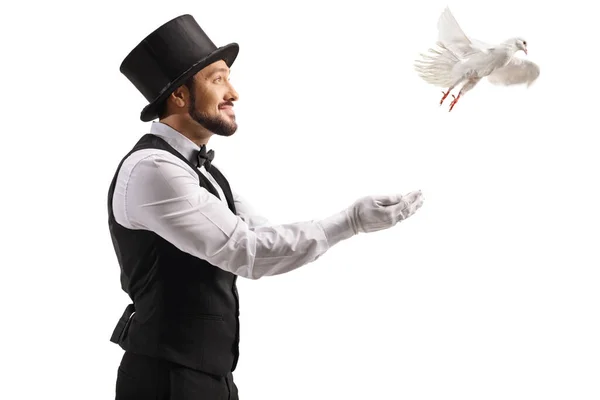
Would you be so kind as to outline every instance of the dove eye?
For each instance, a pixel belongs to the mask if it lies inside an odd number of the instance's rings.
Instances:
[[[523,45],[527,46],[527,42],[525,41],[523,41]]]

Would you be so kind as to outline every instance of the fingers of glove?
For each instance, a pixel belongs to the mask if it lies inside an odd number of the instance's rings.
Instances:
[[[390,210],[385,210],[395,215],[400,211],[408,208],[418,200],[421,195],[419,191],[411,192],[406,195],[395,195],[394,202],[386,206]]]
[[[422,191],[420,190],[416,191],[414,191],[409,193],[405,196],[404,197],[409,204],[413,204],[420,201],[422,202]]]
[[[396,205],[403,201],[403,195],[399,194],[393,194],[395,195],[375,196],[372,197],[373,201],[376,206],[382,206],[384,207]]]
[[[410,193],[404,197],[403,201],[394,206],[389,209],[392,214],[392,218],[395,223],[399,221],[403,220],[411,216],[422,206],[423,202],[423,197],[421,191],[416,191]]]
[[[349,211],[351,218],[351,224],[354,231],[369,231],[383,229],[390,227],[414,214],[418,208],[422,206],[422,195],[421,191],[414,191],[404,195],[399,194],[383,196],[366,196],[356,201]]]
[[[419,195],[415,201],[411,204],[409,206],[405,211],[405,218],[407,218],[411,216],[416,213],[416,211],[422,207],[423,203],[423,196]]]
[[[406,206],[415,202],[422,196],[421,190],[417,190],[409,193],[405,195],[401,194],[397,194],[384,196],[374,196],[373,199],[376,205],[381,206],[393,206],[398,205],[402,203]]]
[[[421,191],[417,191],[419,192],[416,192],[411,193],[411,196],[406,196],[411,198],[410,199],[410,200],[407,208],[410,214],[411,215],[419,209],[423,204],[423,196]]]

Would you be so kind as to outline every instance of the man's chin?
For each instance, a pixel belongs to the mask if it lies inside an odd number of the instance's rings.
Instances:
[[[233,121],[223,121],[223,123],[219,129],[215,132],[214,133],[218,135],[228,137],[228,136],[232,136],[237,130],[238,126],[234,118]]]
[[[212,132],[218,136],[229,137],[235,134],[237,130],[238,129],[231,129],[233,130],[224,131]]]
[[[213,118],[207,117],[200,115],[196,115],[192,118],[198,123],[211,132],[216,135],[228,137],[233,135],[237,130],[238,126],[234,118]]]

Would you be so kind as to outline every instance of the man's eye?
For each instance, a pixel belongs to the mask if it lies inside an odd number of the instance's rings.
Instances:
[[[216,82],[220,82],[222,81],[222,77],[220,76],[219,76],[213,81]]]

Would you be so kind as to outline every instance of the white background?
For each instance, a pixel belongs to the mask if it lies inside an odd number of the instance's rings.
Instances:
[[[119,287],[119,270],[107,229],[106,192],[118,162],[150,125],[138,119],[146,100],[118,70],[121,61],[136,44],[159,25],[183,13],[191,13],[218,46],[235,41],[242,47],[230,77],[241,96],[236,108],[240,128],[233,137],[211,139],[218,166],[227,174],[233,187],[275,223],[320,218],[341,210],[363,195],[424,190],[425,204],[415,216],[390,230],[352,238],[336,246],[316,262],[285,275],[238,283],[241,299],[241,360],[234,376],[242,400],[292,399],[529,400],[600,399],[599,234],[598,79],[589,73],[598,69],[596,16],[592,2],[572,1],[543,6],[534,1],[432,1],[402,5],[400,1],[216,1],[24,2],[2,6],[2,231],[2,376],[1,399],[113,399],[116,371],[123,351],[108,339],[129,298]],[[435,42],[437,18],[447,3],[467,34],[492,44],[516,35],[527,38],[530,58],[541,66],[540,79],[531,87],[498,88],[484,81],[462,98],[451,113],[439,105],[441,90],[426,84],[413,71],[413,60]]]

